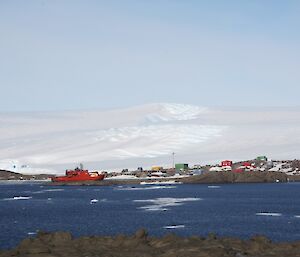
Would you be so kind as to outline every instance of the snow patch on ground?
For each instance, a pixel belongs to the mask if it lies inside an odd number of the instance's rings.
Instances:
[[[116,176],[105,178],[105,180],[126,180],[131,179],[129,180],[134,179],[139,179],[138,177],[131,175],[118,175]]]
[[[146,121],[147,120],[154,123],[160,122],[177,121],[181,121],[192,120],[197,119],[200,115],[201,114],[207,111],[207,108],[203,107],[196,106],[184,104],[171,104],[165,103],[167,104],[160,104],[160,108],[158,112],[148,114],[146,117]]]

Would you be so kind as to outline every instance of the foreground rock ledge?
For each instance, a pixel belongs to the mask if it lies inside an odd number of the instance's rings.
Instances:
[[[73,238],[71,234],[67,232],[57,232],[51,233],[39,232],[35,238],[29,238],[25,239],[14,249],[6,251],[0,251],[0,257],[20,256],[25,257],[82,257],[148,257],[157,256],[168,257],[188,257],[192,256],[203,257],[224,257],[231,256],[235,257],[286,256],[295,257],[300,256],[300,241],[289,243],[274,243],[262,236],[256,236],[248,240],[243,240],[232,238],[218,238],[213,234],[209,234],[206,238],[195,236],[185,238],[170,234],[160,238],[154,237],[149,237],[144,229],[140,229],[132,236],[119,235],[114,237],[97,236]]]

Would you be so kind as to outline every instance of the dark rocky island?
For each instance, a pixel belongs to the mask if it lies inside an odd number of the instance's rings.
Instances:
[[[53,175],[47,174],[42,174],[28,175],[10,171],[4,170],[0,170],[0,181],[3,180],[46,180],[52,177],[53,177]]]
[[[114,237],[102,236],[97,236],[73,238],[71,234],[66,232],[59,232],[51,233],[39,232],[35,238],[28,238],[22,241],[15,249],[4,251],[0,251],[0,257],[97,257],[155,257],[228,257],[264,257],[268,256],[279,257],[287,256],[292,257],[296,257],[300,256],[300,241],[287,243],[274,243],[265,237],[261,236],[256,236],[248,240],[242,240],[228,237],[220,238],[213,234],[210,234],[206,237],[193,236],[184,238],[171,234],[166,235],[160,238],[148,236],[146,230],[142,229],[131,236],[119,235]]]
[[[280,172],[273,172],[265,171],[267,172],[256,171],[237,173],[223,171],[221,172],[209,172],[205,174],[197,176],[192,176],[187,178],[183,178],[182,181],[184,183],[196,183],[194,184],[201,183],[243,183],[260,183],[283,182],[288,182],[288,175]]]

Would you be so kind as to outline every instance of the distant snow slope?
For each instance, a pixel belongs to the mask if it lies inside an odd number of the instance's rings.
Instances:
[[[202,163],[219,161],[224,158],[235,160],[254,157],[261,154],[276,158],[300,158],[300,108],[290,108],[282,109],[278,108],[250,109],[209,108],[180,104],[149,104],[125,109],[104,111],[75,111],[54,113],[24,113],[0,114],[0,168],[20,172],[30,173],[53,172],[63,173],[64,169],[73,167],[82,161],[88,169],[112,170],[126,168],[135,168],[139,166],[149,167],[153,165],[165,165],[170,166],[172,162],[171,153],[175,152],[176,162]]]

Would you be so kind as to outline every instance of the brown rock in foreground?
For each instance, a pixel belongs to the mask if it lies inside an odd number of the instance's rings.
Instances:
[[[300,257],[300,241],[289,243],[274,243],[262,236],[257,236],[247,240],[243,240],[232,238],[218,238],[213,234],[208,235],[207,238],[194,236],[185,238],[170,234],[160,238],[153,237],[149,237],[144,229],[141,229],[132,236],[119,235],[115,237],[95,236],[88,237],[72,238],[71,234],[66,232],[61,232],[49,233],[41,232],[34,238],[29,238],[22,241],[15,249],[7,251],[0,252],[0,257],[89,257],[155,257],[227,257],[244,257],[281,256]]]

